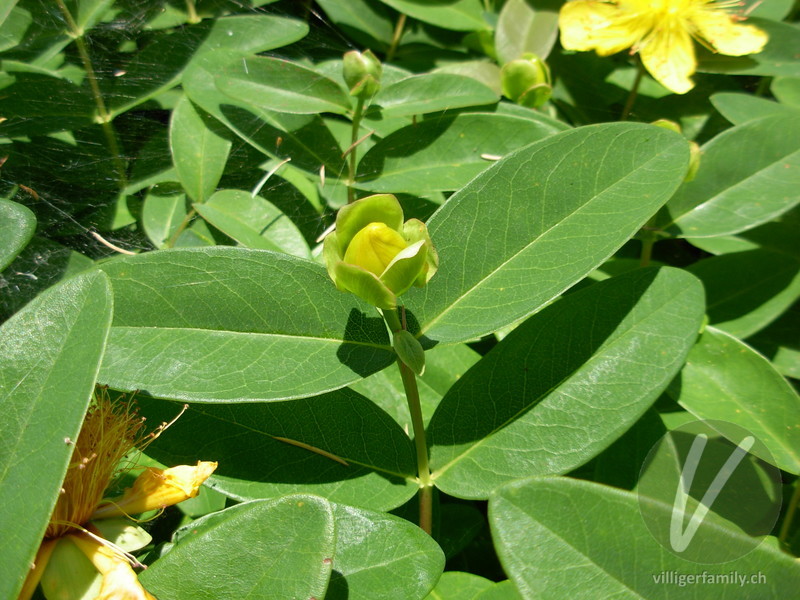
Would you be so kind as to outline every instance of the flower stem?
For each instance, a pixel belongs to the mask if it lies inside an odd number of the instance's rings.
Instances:
[[[651,260],[653,247],[657,238],[655,230],[655,215],[641,228],[640,236],[642,243],[642,247],[640,257],[640,267],[644,267],[648,266]]]
[[[198,24],[201,20],[196,12],[196,8],[194,0],[185,0],[186,7],[187,11],[188,21],[191,24]]]
[[[425,430],[421,409],[419,392],[414,372],[398,358],[397,360],[400,371],[411,417],[417,458],[418,480],[420,486],[419,501],[419,525],[426,533],[431,534],[432,528],[432,487]],[[385,310],[383,314],[389,328],[394,332],[405,329],[405,322],[401,323],[396,310]]]
[[[348,198],[348,203],[355,202],[355,190],[353,186],[355,182],[356,169],[357,163],[357,149],[358,135],[363,114],[364,98],[359,97],[357,102],[352,121],[351,144],[349,151],[349,175]]]
[[[396,24],[391,44],[386,54],[386,62],[390,62],[392,61],[400,42],[407,18],[406,14],[401,13]]]
[[[69,34],[74,40],[80,56],[97,110],[97,116],[96,120],[102,127],[112,158],[113,162],[118,174],[120,191],[124,189],[127,185],[126,165],[123,159],[116,133],[112,123],[113,117],[106,107],[93,66],[84,37],[85,33],[77,24],[63,0],[55,0],[61,11],[68,26]]]
[[[194,218],[197,213],[195,209],[191,209],[179,225],[175,231],[165,243],[165,248],[173,248],[178,239],[183,232]]]
[[[628,96],[620,118],[621,121],[626,121],[628,118],[632,109],[638,94],[638,90],[640,86],[644,73],[644,67],[641,60],[637,60],[637,72],[631,89]]]

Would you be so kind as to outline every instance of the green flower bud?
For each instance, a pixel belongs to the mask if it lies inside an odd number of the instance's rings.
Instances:
[[[678,134],[682,134],[681,126],[677,123],[673,121],[666,119],[658,119],[650,124],[673,131]]]
[[[690,160],[688,169],[683,182],[689,182],[694,179],[699,168],[702,151],[697,143],[693,141],[689,141],[690,149]],[[679,124],[673,121],[665,119],[660,119],[651,123],[651,124],[682,134],[681,128]]]
[[[690,159],[688,171],[684,178],[684,182],[689,182],[694,179],[700,166],[702,152],[698,144],[694,141],[690,141]]]
[[[324,239],[323,255],[329,275],[339,289],[353,293],[369,303],[383,309],[394,309],[397,305],[397,297],[413,286],[424,287],[438,269],[438,257],[429,237],[425,224],[414,218],[403,223],[403,210],[394,195],[380,194],[367,197],[345,206],[337,214],[335,230]]]
[[[520,105],[530,108],[536,108],[544,104],[550,97],[552,93],[550,70],[546,63],[533,53],[524,53],[521,58],[506,63],[501,70],[501,82],[503,93],[506,97]]]
[[[380,81],[382,73],[382,66],[379,60],[369,49],[362,53],[357,51],[346,52],[343,58],[343,76],[352,96],[363,98],[369,98],[376,94],[380,87]]]

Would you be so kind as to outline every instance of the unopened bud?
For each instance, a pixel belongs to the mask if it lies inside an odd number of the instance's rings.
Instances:
[[[344,54],[343,61],[343,76],[352,96],[363,98],[371,97],[379,90],[382,71],[382,66],[379,60],[369,49],[363,52],[351,51]]]
[[[548,65],[533,53],[525,53],[521,58],[506,63],[501,70],[501,82],[503,93],[506,97],[520,105],[530,108],[536,108],[543,105],[550,97],[552,93],[551,77]]]

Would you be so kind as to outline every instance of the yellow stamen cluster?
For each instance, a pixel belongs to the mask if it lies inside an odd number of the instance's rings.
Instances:
[[[60,537],[88,521],[102,498],[106,489],[119,469],[120,461],[136,447],[143,448],[149,436],[144,435],[144,419],[140,417],[131,402],[112,402],[106,389],[99,389],[86,415],[84,423],[76,443],[64,482],[45,535],[45,539]]]

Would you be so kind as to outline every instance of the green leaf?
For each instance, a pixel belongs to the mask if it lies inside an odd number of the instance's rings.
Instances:
[[[77,0],[77,12],[70,6],[70,11],[73,16],[78,29],[83,33],[95,26],[106,13],[113,3],[113,0]]]
[[[481,499],[503,482],[526,476],[564,473],[581,465],[607,447],[643,415],[680,368],[698,332],[703,316],[702,288],[697,280],[680,269],[665,268],[639,270],[600,282],[557,301],[520,325],[455,384],[439,405],[429,427],[432,476],[437,488],[456,497]]]
[[[301,21],[266,15],[236,15],[217,19],[207,19],[200,23],[171,31],[156,34],[153,41],[140,52],[136,53],[125,67],[123,74],[113,79],[113,84],[106,94],[112,114],[116,116],[125,112],[179,83],[186,69],[214,52],[224,53],[228,61],[283,46],[303,38],[308,33],[308,26]]]
[[[123,258],[101,266],[111,278],[117,300],[114,324],[100,379],[121,390],[144,389],[156,396],[202,402],[263,401],[304,397],[342,387],[389,365],[394,359],[384,324],[373,308],[336,289],[322,266],[283,254],[239,248],[168,250]]]
[[[142,211],[142,226],[147,236],[156,248],[164,248],[167,242],[174,235],[181,223],[187,217],[186,196],[178,185],[158,185],[150,189],[144,199]]]
[[[194,207],[200,215],[210,223],[245,247],[257,249],[273,250],[290,254],[303,258],[311,258],[310,251],[301,233],[290,219],[270,202],[259,196],[253,196],[248,192],[240,190],[222,190],[217,192],[204,204],[195,204]]]
[[[190,198],[201,203],[208,199],[214,192],[225,168],[231,146],[227,130],[212,117],[198,110],[187,97],[183,97],[173,111],[170,123],[170,148],[178,179]]]
[[[351,390],[339,390],[320,396],[287,402],[228,405],[194,405],[162,436],[147,451],[164,464],[191,464],[200,459],[217,461],[220,465],[210,481],[215,489],[239,500],[270,498],[294,492],[313,493],[335,501],[378,510],[389,510],[406,502],[419,488],[413,481],[416,471],[412,444],[405,432],[376,405]],[[161,400],[141,398],[139,404],[149,422],[171,421],[180,410],[180,406]]]
[[[394,27],[391,11],[379,3],[373,0],[349,0],[343,3],[337,0],[320,0],[316,3],[321,7],[331,21],[342,31],[365,47],[373,50],[382,52],[388,49],[391,44]]]
[[[800,297],[800,259],[780,252],[762,249],[742,251],[704,259],[692,265],[687,269],[702,281],[706,290],[708,318],[712,325],[735,336],[744,338],[758,331],[773,321]]]
[[[650,125],[618,123],[585,127],[556,134],[520,150],[491,166],[453,196],[429,219],[428,228],[440,258],[440,268],[424,290],[412,288],[404,297],[424,336],[442,343],[470,340],[517,321],[535,311],[592,271],[633,235],[670,196],[682,180],[689,159],[686,141],[672,132]]]
[[[333,572],[325,600],[372,600],[378,596],[383,600],[412,600],[425,598],[441,575],[445,561],[442,551],[433,539],[412,523],[394,516],[382,514],[339,504],[333,504],[336,529],[336,547],[333,563]]]
[[[492,165],[491,161],[558,131],[544,123],[497,114],[462,114],[457,116],[429,119],[402,128],[384,138],[366,153],[358,164],[357,188],[375,192],[392,192],[429,193],[433,191],[453,191],[462,187],[477,175]]]
[[[432,3],[428,0],[380,0],[385,4],[392,7],[398,11],[421,21],[447,29],[459,31],[476,31],[489,28],[483,18],[483,6],[480,0],[450,0]]]
[[[761,455],[754,446],[752,452],[763,460],[791,473],[800,474],[800,398],[792,387],[765,358],[736,338],[723,331],[708,327],[690,353],[679,378],[670,386],[668,393],[686,409],[698,418],[726,421],[740,426],[753,433],[767,448],[772,455]]]
[[[33,212],[25,206],[5,199],[0,199],[0,240],[2,240],[0,247],[0,271],[4,270],[20,253],[32,238],[36,228],[36,218]]]
[[[373,105],[379,105],[382,109],[382,117],[387,118],[416,115],[473,106],[497,103],[498,96],[491,88],[471,77],[446,73],[428,73],[406,77],[395,83],[382,88],[373,100]]]
[[[704,574],[708,576],[763,575],[765,583],[754,582],[746,587],[758,597],[791,597],[800,583],[800,568],[792,557],[764,543],[742,558],[719,564],[701,564],[680,558],[657,543],[642,520],[636,494],[592,483],[565,478],[534,478],[511,483],[497,490],[490,499],[489,514],[496,549],[506,571],[523,598],[533,600],[562,600],[569,597],[663,600],[707,598],[708,583],[680,586],[676,580],[669,582],[658,578]],[[715,546],[752,545],[752,539],[732,527],[715,527],[705,521],[699,528],[711,539],[707,551],[712,556]],[[744,598],[740,581],[718,579],[713,586],[715,597]],[[643,498],[649,518],[659,518],[669,524],[673,507],[656,499]]]
[[[229,63],[216,78],[216,84],[219,90],[236,100],[258,108],[294,114],[314,114],[324,112],[344,114],[350,110],[351,102],[344,90],[334,81],[313,70],[290,61],[270,57],[255,56],[238,59]]]
[[[697,55],[699,72],[745,75],[786,76],[800,76],[800,63],[797,59],[800,54],[800,29],[796,25],[760,18],[747,19],[747,25],[754,25],[768,33],[769,41],[760,53],[738,57],[728,56],[718,53],[713,53],[707,50],[700,50]]]
[[[541,60],[545,60],[550,52],[558,36],[558,5],[551,2],[550,6],[539,2],[536,8],[524,0],[509,0],[501,9],[495,31],[495,47],[500,64],[518,59],[525,53],[532,53],[537,55]]]
[[[0,421],[0,501],[3,507],[0,523],[8,547],[0,568],[0,598],[15,598],[28,572],[44,533],[63,480],[95,382],[111,321],[112,301],[108,280],[103,273],[93,272],[77,276],[43,293],[3,324],[0,332],[0,411],[4,418]]]
[[[800,107],[800,77],[781,77],[774,80],[770,87],[773,95],[783,104],[793,107]]]
[[[480,593],[475,600],[520,600],[522,597],[517,590],[513,583],[509,580],[505,580],[494,584],[493,586]]]
[[[150,592],[164,598],[213,598],[217,600],[252,598],[323,598],[327,589],[335,545],[335,533],[332,506],[325,500],[311,495],[294,495],[270,501],[260,501],[239,505],[194,522],[191,526],[192,534],[181,537],[170,551],[151,565],[139,578]]]
[[[232,59],[226,51],[206,54],[188,68],[181,85],[193,102],[222,122],[250,145],[269,156],[277,158],[291,157],[293,165],[310,173],[317,174],[323,164],[329,174],[339,174],[344,168],[343,151],[319,115],[294,115],[280,114],[265,110],[228,96],[218,89],[215,83],[216,74],[222,72]]]
[[[426,600],[475,600],[479,597],[481,593],[493,587],[493,582],[480,576],[464,572],[453,571],[443,573],[436,586],[432,592],[426,598]]]
[[[800,114],[791,115],[777,114],[728,129],[703,146],[700,167],[694,180],[684,185],[667,204],[669,221],[658,225],[680,237],[710,237],[728,235],[749,229],[772,219],[796,205],[800,200]]]
[[[28,29],[31,24],[33,19],[31,13],[27,10],[21,7],[13,6],[17,2],[9,2],[0,10],[0,14],[3,18],[0,21],[0,52],[13,48],[22,42]]]
[[[715,108],[729,121],[735,125],[739,125],[753,120],[775,114],[781,114],[785,116],[797,115],[798,111],[793,107],[787,106],[771,100],[741,93],[720,92],[712,95],[710,99]]]

